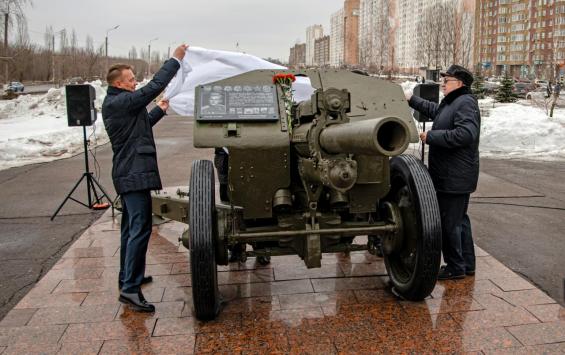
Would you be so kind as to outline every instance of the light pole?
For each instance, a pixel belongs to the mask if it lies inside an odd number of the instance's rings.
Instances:
[[[168,45],[167,58],[168,59],[171,57],[170,53],[170,49],[172,44],[177,43],[175,42],[170,42]]]
[[[151,39],[148,44],[148,72],[147,77],[149,78],[151,74],[151,43],[154,41],[158,40],[158,37]]]
[[[109,65],[108,46],[108,38],[109,32],[110,32],[117,29],[120,25],[117,25],[112,28],[106,30],[105,45],[106,66],[106,72],[108,71]]]
[[[53,33],[52,38],[52,78],[54,85],[55,83],[55,41],[55,36],[61,33],[66,32],[66,29],[63,29],[59,31]]]

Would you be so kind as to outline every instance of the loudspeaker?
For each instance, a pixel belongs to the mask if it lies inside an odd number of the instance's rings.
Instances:
[[[437,103],[439,102],[439,84],[433,83],[423,83],[418,85],[414,88],[413,95],[418,96],[429,101]],[[414,113],[414,117],[417,121],[422,122],[430,122],[434,119],[426,116],[415,110]]]
[[[88,126],[93,125],[97,117],[97,113],[94,104],[96,93],[93,86],[86,84],[79,85],[65,85],[68,123],[68,126]]]

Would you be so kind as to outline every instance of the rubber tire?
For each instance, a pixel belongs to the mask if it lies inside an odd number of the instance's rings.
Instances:
[[[189,219],[190,241],[190,258],[193,302],[196,318],[203,320],[213,320],[219,312],[220,306],[217,273],[217,267],[215,257],[215,242],[217,234],[216,227],[214,173],[214,167],[212,162],[207,160],[197,160],[192,163],[192,171],[190,179]]]
[[[390,165],[391,173],[391,189],[386,199],[391,202],[398,204],[400,190],[406,187],[411,201],[412,208],[408,208],[406,212],[411,213],[415,216],[417,235],[417,241],[411,240],[416,247],[416,254],[415,267],[407,272],[408,277],[403,279],[397,269],[404,264],[400,261],[400,252],[389,255],[384,255],[386,268],[393,286],[400,296],[411,301],[420,301],[429,296],[436,284],[441,261],[441,219],[435,190],[428,171],[421,161],[411,155],[402,155],[391,159]],[[411,236],[404,235],[403,247],[407,246],[406,238]],[[411,226],[406,226],[403,230],[408,231]],[[410,221],[402,221],[403,224]]]

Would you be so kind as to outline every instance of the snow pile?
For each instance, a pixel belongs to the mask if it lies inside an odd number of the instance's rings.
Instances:
[[[44,95],[22,95],[12,101],[0,101],[0,170],[18,166],[69,157],[82,152],[83,144],[83,133],[81,127],[68,127],[65,98],[65,89],[52,89]],[[521,102],[509,104],[494,103],[492,99],[479,100],[482,116],[480,151],[482,157],[509,158],[525,158],[547,160],[565,160],[565,110],[561,108],[555,109],[555,118],[548,118],[544,109]],[[95,126],[86,127],[91,147],[106,143],[108,138],[103,125],[100,108],[106,92],[99,81],[91,83],[95,88],[97,96],[96,105],[99,112]],[[404,90],[412,90],[417,82],[405,82],[401,84]],[[418,144],[411,144],[410,149],[415,152],[420,149]],[[427,124],[425,129],[430,129],[432,124]]]
[[[8,168],[73,156],[83,150],[83,132],[81,127],[68,127],[66,108],[65,87],[57,89],[53,88],[43,95],[20,95],[17,99],[9,101],[0,101],[0,169]],[[87,127],[87,135],[91,146],[107,143],[108,139],[102,121],[102,115],[98,112],[97,120],[94,126]],[[96,98],[95,105],[99,112],[106,93],[100,81],[89,83],[96,89]]]
[[[544,109],[530,105],[527,101],[521,101],[509,104],[497,103],[492,97],[479,100],[482,121],[481,125],[480,152],[482,157],[507,158],[523,158],[547,160],[565,160],[565,112],[561,109],[556,109],[553,118],[549,118]],[[412,92],[417,82],[406,81],[400,84],[404,91]],[[421,150],[420,144],[411,144],[409,149],[414,151]],[[423,124],[416,122],[420,132]],[[427,123],[426,129],[431,129],[431,123]]]
[[[494,108],[490,109],[489,116],[482,116],[480,151],[482,156],[502,158],[540,158],[544,160],[565,159],[565,112],[561,109],[555,110],[554,118],[549,118],[542,109],[530,106],[524,106],[519,103],[507,104],[497,103]]]

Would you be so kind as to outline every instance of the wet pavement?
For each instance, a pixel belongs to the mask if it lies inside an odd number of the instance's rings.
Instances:
[[[2,355],[16,353],[66,354],[159,353],[167,354],[196,353],[300,353],[323,354],[346,353],[475,353],[496,354],[565,353],[565,310],[551,298],[478,247],[476,275],[463,280],[439,282],[429,298],[419,303],[398,300],[390,292],[382,259],[365,252],[346,254],[324,254],[321,268],[308,270],[297,256],[273,257],[270,265],[260,267],[252,257],[243,264],[236,263],[219,268],[218,280],[225,304],[218,320],[202,323],[193,317],[188,251],[177,242],[184,225],[172,221],[154,228],[149,247],[146,274],[153,275],[154,282],[143,287],[144,295],[157,306],[154,314],[137,314],[118,302],[117,274],[119,265],[119,224],[107,212],[80,237],[54,266],[0,323],[0,351]]]

